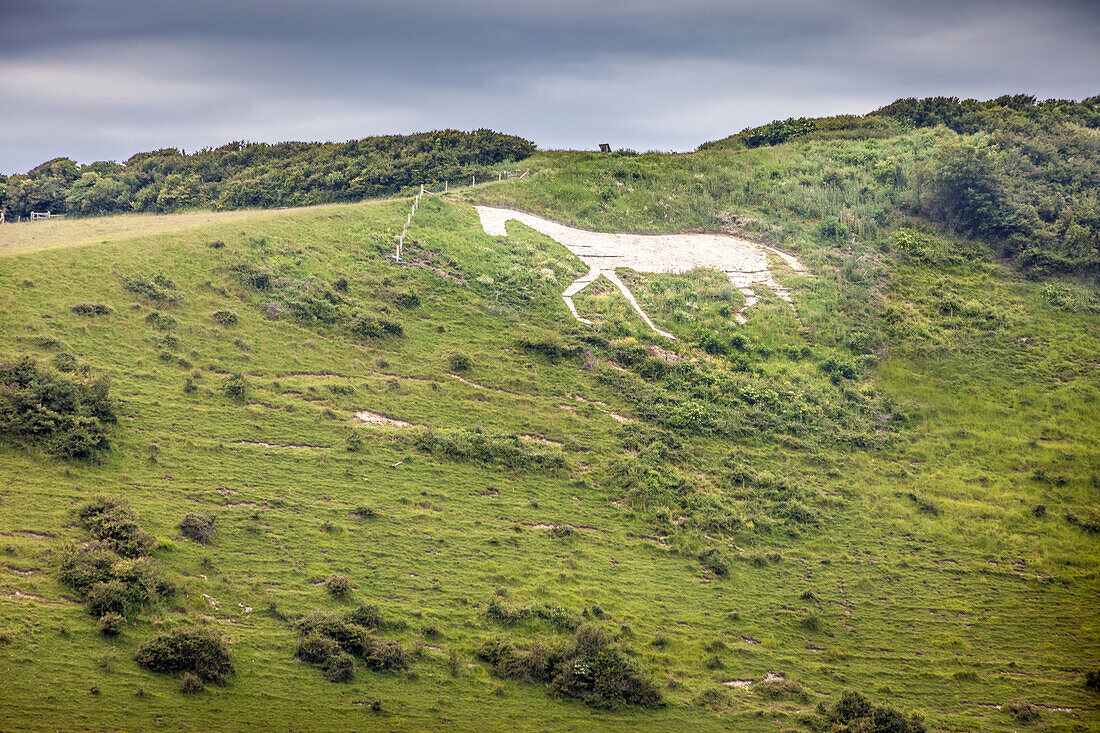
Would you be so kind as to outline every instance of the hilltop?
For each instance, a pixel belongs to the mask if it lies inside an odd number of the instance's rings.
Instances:
[[[1100,642],[1096,621],[1100,471],[1100,315],[1088,209],[1097,157],[1051,149],[1051,170],[1063,169],[1055,218],[1082,229],[1045,237],[971,226],[951,211],[927,208],[954,155],[1008,155],[1002,133],[866,121],[877,133],[802,134],[756,147],[734,138],[685,155],[530,151],[527,177],[423,197],[398,264],[391,255],[412,201],[398,198],[271,211],[133,215],[0,226],[0,345],[4,353],[0,456],[0,664],[7,681],[0,712],[7,729],[135,727],[228,728],[841,730],[877,720],[881,730],[1017,730],[1026,720],[1045,730],[1087,730],[1098,726]],[[796,256],[804,272],[769,254],[769,266],[795,308],[767,289],[737,323],[744,296],[721,272],[618,273],[648,315],[675,340],[654,333],[606,277],[572,297],[589,326],[574,319],[559,296],[587,268],[559,243],[513,220],[505,237],[486,234],[474,205],[513,208],[589,231],[725,233]],[[1042,173],[1028,186],[999,177],[993,190],[1010,209],[1054,179]],[[1066,119],[1043,128],[1087,151],[1096,128]],[[203,664],[176,666],[186,646]]]

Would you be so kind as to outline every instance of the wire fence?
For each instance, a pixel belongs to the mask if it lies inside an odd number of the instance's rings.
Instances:
[[[396,262],[402,262],[402,252],[409,228],[424,196],[433,195],[442,195],[450,192],[449,181],[444,181],[442,191],[433,192],[427,189],[425,185],[421,184],[418,192],[414,197],[411,209],[403,226],[401,234],[397,236],[394,258]],[[483,184],[501,182],[506,178],[522,179],[529,174],[529,168],[522,171],[498,171],[498,177],[495,181],[490,178],[479,183]],[[479,184],[475,175],[471,175],[470,187],[474,187]]]

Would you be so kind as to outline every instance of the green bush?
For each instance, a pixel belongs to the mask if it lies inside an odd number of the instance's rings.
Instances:
[[[907,717],[902,713],[892,708],[874,705],[858,692],[848,690],[844,692],[838,700],[828,709],[822,704],[818,709],[818,713],[833,732],[858,731],[862,733],[928,733],[922,719],[915,715]]]
[[[329,594],[336,598],[341,599],[346,598],[350,595],[352,588],[350,579],[344,575],[333,575],[326,580],[325,587]]]
[[[1100,668],[1096,668],[1087,671],[1084,680],[1084,684],[1086,688],[1095,692],[1100,692]]]
[[[95,583],[88,591],[85,601],[89,611],[93,616],[100,617],[109,614],[115,614],[121,616],[125,616],[133,610],[128,601],[127,587],[120,580],[108,580],[110,581]]]
[[[106,376],[93,378],[82,374],[66,375],[25,356],[18,359],[0,362],[0,435],[17,444],[38,446],[50,453],[63,458],[86,459],[110,447],[109,426],[117,421],[115,401],[109,396],[110,381]]]
[[[80,302],[71,306],[71,311],[77,314],[91,316],[110,315],[114,309],[107,305],[101,304],[96,304],[88,302]]]
[[[454,352],[448,355],[448,360],[450,371],[457,373],[464,373],[469,371],[472,367],[472,361],[469,356],[458,352]]]
[[[94,539],[109,547],[121,557],[134,558],[148,555],[154,543],[154,538],[139,527],[137,515],[125,504],[116,498],[100,495],[78,509],[78,517],[82,526],[89,531]]]
[[[219,635],[207,629],[194,628],[174,631],[159,635],[141,647],[135,656],[137,663],[150,671],[171,674],[191,672],[204,682],[224,683],[233,673],[233,668],[226,645]]]
[[[479,657],[489,663],[498,676],[546,684],[561,694],[579,699],[594,707],[616,708],[626,705],[653,706],[662,704],[659,689],[643,676],[634,660],[612,644],[604,632],[593,625],[583,625],[577,628],[573,641],[567,644],[551,644],[537,643],[526,649],[520,649],[505,638],[488,641],[479,652]]]
[[[331,682],[345,682],[349,681],[353,678],[355,669],[355,660],[353,656],[345,652],[338,652],[328,659],[323,668],[326,679]]]
[[[228,377],[223,381],[222,388],[223,393],[228,397],[238,400],[242,400],[247,397],[248,385],[243,375],[238,373]]]
[[[198,675],[192,672],[184,672],[181,676],[180,680],[179,691],[183,694],[196,694],[200,692],[204,689],[204,684],[202,678]]]
[[[153,311],[146,316],[145,321],[155,329],[161,331],[169,331],[175,329],[179,322],[173,317],[169,315],[163,314],[157,311]]]
[[[127,290],[148,300],[166,304],[175,304],[182,301],[182,296],[177,290],[176,284],[169,278],[161,274],[155,274],[146,276],[128,277],[123,279],[123,287]]]
[[[101,615],[98,624],[98,630],[104,636],[110,638],[117,637],[122,631],[125,625],[126,621],[124,616],[116,612],[108,612]]]
[[[1005,707],[1006,711],[1015,717],[1019,722],[1033,722],[1037,720],[1041,717],[1038,707],[1025,701],[1011,701]]]
[[[398,642],[373,636],[367,631],[385,625],[381,614],[375,606],[361,606],[340,615],[325,611],[315,611],[301,618],[296,624],[299,635],[297,650],[298,657],[325,670],[326,677],[333,681],[346,681],[354,673],[354,659],[349,666],[348,659],[358,657],[366,668],[377,671],[393,671],[407,668],[411,659],[408,651]]]
[[[299,638],[296,654],[304,662],[322,666],[326,665],[336,654],[341,653],[340,645],[333,638],[314,633],[310,633]]]
[[[223,326],[231,326],[235,325],[239,322],[239,318],[234,312],[227,310],[220,310],[215,312],[211,315],[211,319],[216,323]]]
[[[185,515],[178,526],[183,535],[201,544],[210,544],[216,536],[215,517],[203,514],[191,512]]]

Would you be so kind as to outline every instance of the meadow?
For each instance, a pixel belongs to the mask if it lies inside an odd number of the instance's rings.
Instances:
[[[114,217],[0,227],[0,346],[6,358],[24,354],[69,373],[109,376],[118,414],[109,449],[88,460],[62,459],[31,443],[0,443],[0,717],[6,730],[134,728],[470,730],[830,730],[824,714],[847,691],[923,719],[929,730],[1092,730],[1100,723],[1100,697],[1084,681],[1100,665],[1098,507],[1100,488],[1100,329],[1095,286],[1087,281],[1030,281],[986,248],[897,211],[898,194],[869,178],[877,163],[946,131],[922,130],[886,140],[826,140],[750,150],[706,150],[685,156],[538,152],[526,178],[425,199],[410,231],[403,264],[389,257],[411,202],[397,199],[269,212]],[[803,277],[781,272],[798,312],[767,293],[741,326],[729,319],[742,296],[714,273],[622,274],[647,312],[678,341],[654,335],[604,280],[575,297],[592,328],[573,321],[558,295],[582,267],[562,246],[513,222],[506,239],[484,235],[472,203],[506,205],[603,231],[729,231],[790,249],[809,269]],[[149,553],[178,590],[132,614],[110,639],[59,572],[67,547],[88,540],[76,511],[101,493],[123,499],[155,540]],[[592,706],[522,669],[509,675],[493,649],[554,650],[593,626],[661,693],[660,705]],[[350,682],[332,682],[299,654],[300,619],[316,611],[347,614],[361,604],[374,605],[385,619],[375,632],[408,652],[404,669],[376,671],[360,660]],[[225,638],[235,672],[225,683],[184,695],[177,676],[143,670],[134,657],[156,635],[197,625]],[[217,535],[206,545],[183,535],[178,525],[189,512],[213,517]],[[408,424],[364,423],[361,410]],[[333,577],[346,578],[347,592],[330,592]]]

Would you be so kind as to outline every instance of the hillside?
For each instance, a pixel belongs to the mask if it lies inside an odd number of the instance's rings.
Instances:
[[[1087,731],[1100,725],[1100,694],[1085,683],[1100,665],[1095,599],[1100,588],[1100,300],[1089,270],[1055,280],[995,248],[1002,240],[910,205],[906,185],[880,171],[976,133],[918,127],[879,139],[795,139],[773,146],[716,145],[685,155],[540,152],[525,160],[531,176],[423,199],[399,264],[390,255],[411,204],[408,198],[275,211],[116,217],[0,227],[0,345],[7,356],[0,451],[0,666],[7,680],[0,710],[5,730],[175,726],[183,729],[840,730],[856,716],[851,690],[904,730],[969,730],[1046,730]],[[763,289],[742,326],[733,317],[745,299],[719,272],[619,273],[646,312],[677,340],[655,335],[605,277],[573,297],[590,327],[572,319],[559,295],[586,268],[554,240],[512,221],[506,237],[486,235],[473,204],[515,208],[602,233],[721,231],[790,252],[807,271],[768,260],[796,308]],[[198,627],[224,639],[234,672],[219,667],[197,694],[182,694],[180,674],[149,671],[158,635]],[[23,417],[32,390],[57,409],[33,423]],[[110,629],[97,617],[115,601],[98,577],[126,596]]]

